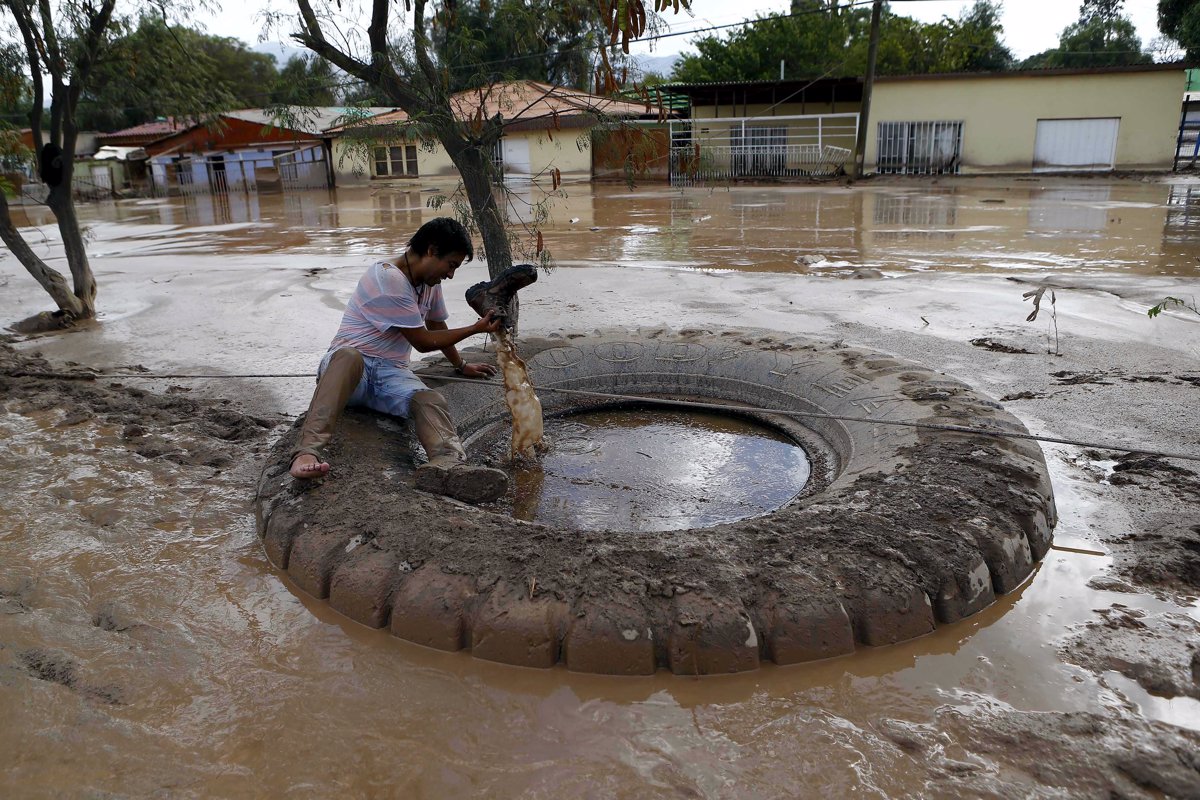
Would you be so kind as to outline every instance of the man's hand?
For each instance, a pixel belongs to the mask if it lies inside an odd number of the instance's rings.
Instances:
[[[496,374],[497,370],[493,365],[485,363],[472,363],[464,362],[459,372],[464,376],[469,377],[490,377]]]
[[[476,333],[490,333],[494,334],[500,330],[503,323],[503,317],[496,317],[494,310],[489,310],[486,315],[480,318],[474,325]]]

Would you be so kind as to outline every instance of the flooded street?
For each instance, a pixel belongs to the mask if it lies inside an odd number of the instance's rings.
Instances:
[[[349,621],[271,568],[254,531],[253,490],[271,443],[309,402],[313,374],[361,271],[377,257],[395,254],[432,211],[428,192],[389,189],[124,201],[81,206],[99,289],[100,324],[49,336],[11,338],[16,352],[131,376],[59,391],[41,383],[0,391],[0,499],[0,797],[702,797],[1200,797],[1200,567],[1200,464],[1194,461],[1123,462],[1120,446],[1200,454],[1200,315],[1176,306],[1151,320],[1145,310],[1167,297],[1200,298],[1200,184],[1182,179],[1070,179],[1046,177],[671,190],[668,186],[567,186],[542,234],[557,266],[521,293],[521,334],[566,336],[599,328],[765,329],[864,346],[940,370],[999,400],[1035,434],[1113,445],[1111,449],[1043,444],[1060,516],[1053,547],[1028,582],[979,614],[915,640],[824,661],[721,677],[610,677],[511,667],[426,649]],[[0,317],[6,325],[51,306],[41,289],[6,250],[0,258]],[[43,211],[15,208],[14,217],[40,254],[65,271],[52,221]],[[445,287],[452,327],[472,318],[461,292],[488,272],[473,260]],[[1055,291],[1034,322],[1023,294],[1044,283]]]

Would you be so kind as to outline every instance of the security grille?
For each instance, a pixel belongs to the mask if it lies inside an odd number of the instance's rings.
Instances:
[[[877,172],[884,174],[958,174],[961,163],[962,133],[963,122],[959,121],[889,122],[878,122],[878,149]]]

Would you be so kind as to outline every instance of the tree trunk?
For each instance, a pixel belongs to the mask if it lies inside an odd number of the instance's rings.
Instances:
[[[63,184],[52,189],[46,203],[54,213],[63,240],[66,258],[73,278],[74,295],[80,305],[83,318],[95,317],[97,286],[91,269],[71,192],[69,179],[64,179]]]
[[[13,224],[7,198],[0,191],[0,238],[21,263],[48,293],[62,311],[73,319],[89,317],[94,315],[94,302],[85,308],[79,297],[71,292],[63,275],[51,268],[34,253]]]
[[[491,177],[492,168],[487,158],[483,146],[468,146],[464,147],[446,148],[459,173],[479,231],[488,264],[489,276],[494,278],[512,265],[512,253],[502,210],[498,206]]]

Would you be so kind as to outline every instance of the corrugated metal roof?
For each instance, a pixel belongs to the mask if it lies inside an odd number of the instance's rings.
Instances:
[[[157,120],[144,123],[128,128],[104,134],[105,137],[165,136],[190,127],[190,123],[178,121],[173,118],[168,118],[164,120]]]
[[[929,73],[894,75],[876,74],[876,82],[908,80],[926,80],[1068,75],[1142,72],[1180,70],[1186,69],[1189,65],[1184,62],[1167,62],[1163,63],[1105,67],[1067,68],[1045,68],[1017,70],[975,72]],[[788,88],[811,85],[846,83],[862,83],[863,76],[843,76],[824,78],[790,78],[783,81],[775,80],[708,81],[694,82],[675,82],[660,84],[659,88],[686,93],[690,89],[700,89],[779,86]]]
[[[876,82],[883,82],[907,80],[939,80],[1024,77],[1045,77],[1079,75],[1093,75],[1169,71],[1184,71],[1188,65],[1184,62],[1165,62],[1163,63],[1101,67],[1061,67],[1003,71],[940,73],[897,75],[876,75]]]
[[[220,115],[265,126],[287,127],[287,129],[315,135],[323,132],[333,126],[342,124],[348,118],[353,118],[363,113],[373,116],[393,111],[391,107],[350,108],[346,107],[298,107],[292,107],[295,117],[294,123],[286,125],[276,121],[273,115],[262,109],[244,109],[228,111]]]

